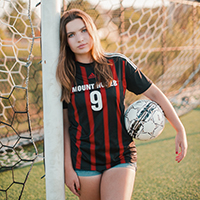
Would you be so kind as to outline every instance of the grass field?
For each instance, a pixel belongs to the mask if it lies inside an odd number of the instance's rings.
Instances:
[[[148,142],[137,141],[138,159],[138,167],[132,199],[137,200],[149,199],[152,200],[173,200],[177,199],[182,200],[195,200],[200,199],[200,155],[199,157],[200,149],[200,108],[197,108],[189,113],[181,117],[181,119],[186,128],[188,141],[188,152],[186,157],[182,162],[178,163],[175,162],[175,146],[174,144],[175,132],[169,123],[167,123],[163,132],[158,138]],[[35,163],[28,178],[22,198],[24,200],[41,200],[45,199],[45,179],[39,179],[44,173],[44,167],[42,162],[39,163]],[[11,179],[11,172],[7,171],[0,174],[0,188],[10,183]],[[11,187],[9,190],[9,199],[14,200],[19,198],[17,196],[19,192],[17,187]],[[16,175],[17,178],[24,177],[30,167],[24,167],[15,170]],[[66,187],[66,199],[73,200],[77,199]],[[0,192],[0,199],[5,199]]]

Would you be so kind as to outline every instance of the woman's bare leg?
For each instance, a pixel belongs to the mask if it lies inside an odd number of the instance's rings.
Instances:
[[[103,175],[95,175],[97,176],[93,176],[85,177],[81,176],[79,177],[80,181],[80,183],[81,187],[79,193],[80,191],[80,200],[100,200],[100,188],[101,176]]]
[[[101,195],[101,200],[130,200],[132,195],[135,177],[135,170],[128,168],[112,168],[110,169],[105,171],[102,176],[101,183],[101,187],[100,191]]]

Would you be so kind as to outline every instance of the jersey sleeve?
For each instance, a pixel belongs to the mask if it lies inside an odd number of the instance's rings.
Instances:
[[[63,104],[63,109],[68,109],[68,105],[64,99]]]
[[[151,86],[152,82],[145,74],[140,71],[134,63],[132,63],[127,57],[125,68],[126,79],[127,87],[128,90],[136,94],[137,95],[142,94],[144,92]]]

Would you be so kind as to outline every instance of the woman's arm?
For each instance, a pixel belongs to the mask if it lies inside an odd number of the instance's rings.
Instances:
[[[69,130],[68,110],[69,109],[63,109],[64,133],[64,163],[65,179],[65,183],[70,190],[76,195],[79,196],[78,190],[79,191],[80,189],[80,183],[77,175],[73,168],[72,164],[71,155],[70,141]]]
[[[144,92],[144,95],[153,101],[157,102],[160,105],[164,112],[166,117],[171,124],[173,126],[177,133],[175,141],[175,146],[176,154],[178,154],[176,157],[176,161],[179,162],[186,156],[187,150],[187,141],[185,129],[177,114],[169,100],[167,98],[156,85],[152,84],[148,90]],[[181,152],[179,154],[179,147],[181,148]]]

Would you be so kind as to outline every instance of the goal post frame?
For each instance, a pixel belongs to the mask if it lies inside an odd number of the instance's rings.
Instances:
[[[61,92],[61,88],[59,84],[56,79],[56,70],[59,52],[59,26],[61,11],[62,0],[42,0],[41,25],[41,33],[42,55],[43,98],[43,110],[44,132],[45,159],[45,167],[46,189],[46,200],[65,200],[64,172],[64,155],[63,132],[63,123],[62,104],[60,100]]]

